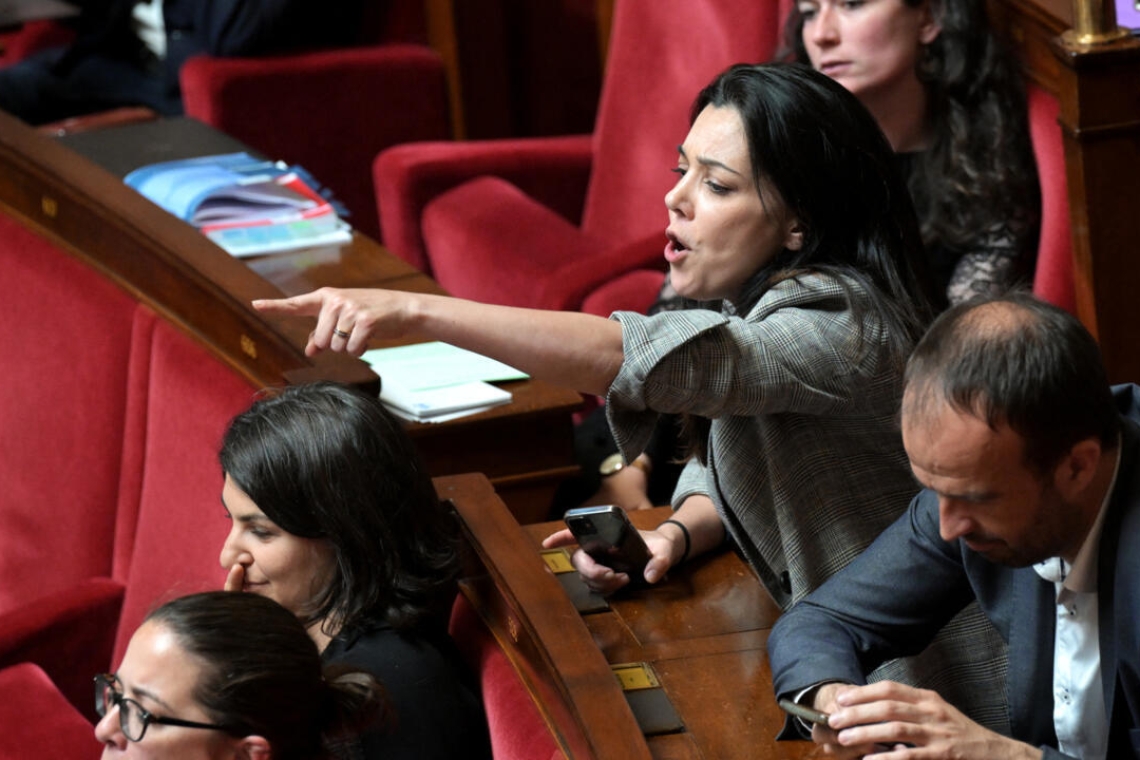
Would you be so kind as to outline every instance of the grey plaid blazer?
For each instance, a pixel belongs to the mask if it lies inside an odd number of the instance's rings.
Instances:
[[[737,316],[729,303],[721,313],[704,310],[672,311],[649,317],[624,311],[611,316],[622,325],[625,360],[607,394],[607,414],[617,443],[628,461],[644,450],[659,413],[691,413],[712,419],[706,467],[693,459],[686,466],[672,500],[676,507],[692,494],[707,494],[714,502],[729,535],[781,607],[786,609],[851,561],[905,510],[918,489],[909,468],[896,418],[901,396],[901,367],[891,360],[885,328],[871,309],[857,324],[840,284],[830,276],[806,275],[774,285],[745,317]],[[982,723],[1002,729],[1005,718],[1003,680],[1005,663],[1004,644],[976,609],[944,637],[954,652],[948,657],[928,652],[925,666],[891,663],[885,676],[935,688]],[[964,659],[983,668],[984,683],[970,683],[954,694]],[[851,282],[856,298],[864,292]]]

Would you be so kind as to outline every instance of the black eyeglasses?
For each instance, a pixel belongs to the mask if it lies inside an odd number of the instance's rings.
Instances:
[[[157,716],[143,708],[137,701],[126,697],[112,685],[118,680],[114,674],[101,674],[94,677],[95,691],[95,707],[99,717],[104,717],[112,707],[119,707],[119,724],[124,735],[129,741],[136,742],[141,741],[150,723],[184,727],[210,729],[228,731],[233,730],[231,726],[208,724],[172,718]]]

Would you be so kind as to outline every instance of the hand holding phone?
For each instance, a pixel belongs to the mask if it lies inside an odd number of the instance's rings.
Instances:
[[[582,549],[597,562],[629,576],[631,581],[641,581],[650,553],[638,530],[630,522],[624,510],[612,505],[573,508],[565,513],[564,520]]]

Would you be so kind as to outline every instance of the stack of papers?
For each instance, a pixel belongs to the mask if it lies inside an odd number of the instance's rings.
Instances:
[[[235,256],[251,256],[309,246],[346,242],[351,239],[350,227],[338,217],[332,203],[316,190],[316,184],[304,170],[283,163],[258,160],[246,153],[239,152],[153,164],[139,168],[125,177],[126,184],[169,212],[197,227],[214,242]]]
[[[525,379],[529,376],[510,366],[476,353],[442,342],[429,343],[366,351],[362,357],[381,378],[380,400],[399,417],[420,422],[441,422],[479,412],[509,402],[513,396],[508,392],[489,383]]]

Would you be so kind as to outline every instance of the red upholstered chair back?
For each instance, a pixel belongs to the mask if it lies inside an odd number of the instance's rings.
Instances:
[[[497,760],[565,760],[565,755],[558,746],[530,694],[496,639],[464,596],[458,595],[453,606],[449,627],[449,632],[461,654],[478,680],[487,718],[493,757]]]
[[[198,591],[220,589],[225,578],[218,558],[229,527],[220,500],[223,477],[216,457],[228,421],[251,404],[255,390],[250,384],[169,323],[140,306],[140,321],[149,321],[149,328],[139,327],[149,335],[149,376],[143,397],[132,396],[128,427],[144,427],[138,456],[144,464],[136,493],[124,487],[124,525],[120,529],[120,542],[132,544],[125,594],[113,659],[117,665],[134,630],[151,609],[174,597]],[[130,522],[129,503],[137,497],[137,522]]]
[[[111,575],[124,420],[126,379],[135,301],[108,280],[6,215],[0,215],[0,271],[5,287],[0,302],[0,325],[32,325],[36,328],[0,329],[0,432],[0,612],[69,587],[87,577]]]
[[[1028,101],[1030,129],[1041,189],[1041,228],[1033,291],[1041,298],[1074,313],[1076,307],[1073,270],[1071,235],[1064,148],[1058,120],[1059,105],[1055,97],[1036,86],[1029,86]]]
[[[676,163],[676,147],[688,131],[690,106],[697,92],[722,70],[735,63],[769,61],[777,47],[781,26],[780,3],[755,0],[717,0],[711,3],[688,0],[620,0],[615,6],[610,46],[594,135],[594,153],[592,171],[582,222],[583,231],[615,245],[663,231],[667,221],[662,198],[676,179],[668,169]]]

